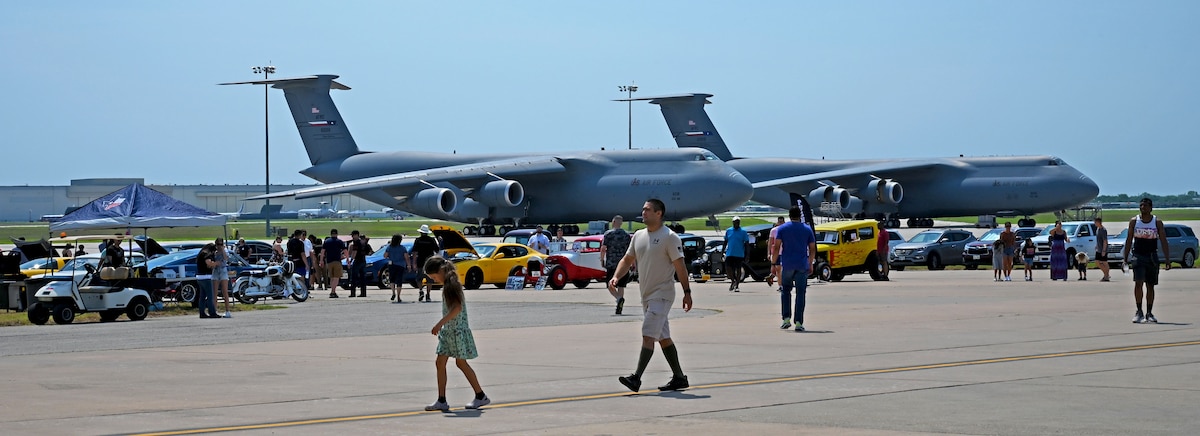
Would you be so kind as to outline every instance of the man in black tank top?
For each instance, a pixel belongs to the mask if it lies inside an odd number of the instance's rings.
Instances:
[[[1155,296],[1154,289],[1158,282],[1159,268],[1158,246],[1161,245],[1164,258],[1170,260],[1169,249],[1162,222],[1152,215],[1153,204],[1151,198],[1141,198],[1139,205],[1140,214],[1130,220],[1123,255],[1134,275],[1134,290],[1135,304],[1137,309],[1133,318],[1133,323],[1158,323],[1152,312]],[[1143,284],[1146,290],[1145,295],[1146,310],[1143,315]],[[1170,271],[1171,265],[1169,261],[1164,266]],[[1130,253],[1132,248],[1132,258]]]

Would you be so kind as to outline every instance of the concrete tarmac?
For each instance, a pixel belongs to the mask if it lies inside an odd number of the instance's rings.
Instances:
[[[182,434],[220,432],[247,434],[811,434],[1028,434],[1195,434],[1200,428],[1195,412],[1200,399],[1199,269],[1163,271],[1155,311],[1160,324],[1132,324],[1131,279],[1115,270],[1112,282],[1099,282],[1099,270],[1091,270],[1086,281],[1051,282],[1047,270],[1036,270],[1036,281],[992,282],[990,271],[894,271],[890,282],[874,282],[864,275],[852,275],[842,282],[809,285],[804,334],[779,329],[780,294],[762,282],[746,283],[734,294],[723,281],[693,284],[696,308],[689,314],[673,309],[671,329],[692,389],[661,393],[654,388],[671,376],[661,353],[656,351],[639,394],[628,392],[616,379],[631,372],[638,356],[641,312],[633,284],[624,316],[613,316],[612,298],[596,283],[586,289],[504,291],[491,288],[467,292],[467,305],[481,356],[471,362],[493,404],[475,412],[461,408],[473,394],[455,366],[448,367],[450,414],[421,410],[437,397],[433,358],[437,339],[428,332],[441,313],[440,303],[389,304],[389,292],[370,288],[368,299],[329,299],[319,290],[306,303],[280,302],[286,309],[235,313],[233,319],[153,318],[146,321],[0,328],[0,426],[6,434]]]

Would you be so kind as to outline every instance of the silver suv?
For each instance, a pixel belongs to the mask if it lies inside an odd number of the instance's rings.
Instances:
[[[896,271],[901,271],[907,266],[925,265],[931,270],[941,270],[947,265],[962,265],[964,262],[962,254],[967,244],[976,240],[975,236],[968,231],[955,229],[927,230],[916,235],[907,242],[896,246],[888,255],[889,263]]]
[[[1164,224],[1164,229],[1171,255],[1171,262],[1180,264],[1183,268],[1192,268],[1195,264],[1198,248],[1198,239],[1193,230],[1189,226],[1178,224]],[[1109,238],[1108,247],[1109,264],[1118,264],[1123,262],[1123,249],[1128,233],[1128,226],[1118,234]]]

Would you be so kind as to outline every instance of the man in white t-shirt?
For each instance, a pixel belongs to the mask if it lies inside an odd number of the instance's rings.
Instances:
[[[543,227],[539,225],[536,228],[536,232],[530,237],[528,246],[543,254],[549,254],[549,239],[544,232]]]
[[[621,260],[608,284],[611,292],[617,286],[619,278],[625,275],[636,261],[638,273],[638,284],[641,293],[644,317],[642,327],[642,346],[636,372],[628,376],[619,377],[620,383],[637,393],[641,385],[641,377],[654,351],[654,342],[658,342],[673,373],[671,380],[665,385],[659,387],[659,391],[673,391],[689,387],[688,381],[680,367],[677,350],[670,336],[668,314],[675,298],[675,281],[677,277],[684,293],[682,307],[687,313],[693,305],[687,271],[683,262],[682,243],[678,236],[663,225],[665,206],[661,200],[651,198],[643,205],[642,214],[646,228],[635,232],[625,255]]]
[[[309,289],[314,289],[315,279],[317,274],[312,273],[316,264],[314,253],[314,248],[312,243],[308,238],[307,231],[302,229],[301,232],[301,236],[303,244],[303,255],[307,266],[306,270],[308,273],[308,285]]]

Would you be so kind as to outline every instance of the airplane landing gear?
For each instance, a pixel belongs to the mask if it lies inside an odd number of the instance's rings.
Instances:
[[[671,224],[666,226],[666,227],[674,232],[678,234],[683,233],[687,230],[685,228],[682,224],[678,223],[675,223]]]
[[[880,220],[885,228],[893,229],[901,227],[901,221],[897,218],[890,217]]]
[[[546,227],[546,230],[552,235],[556,235],[558,230],[561,228],[563,231],[564,235],[574,236],[579,234],[579,226],[571,224],[565,224],[561,225],[553,224]]]
[[[911,228],[929,228],[933,227],[933,220],[930,218],[909,218],[907,221],[907,226]]]
[[[1017,227],[1036,227],[1036,220],[1027,216],[1027,217],[1018,220]]]
[[[526,226],[505,224],[498,227],[492,224],[481,224],[479,225],[467,225],[462,228],[462,233],[467,236],[481,236],[485,237],[496,236],[502,236],[510,231],[520,228],[532,228],[527,225]],[[565,224],[561,225],[551,225],[545,226],[546,230],[552,235],[556,235],[558,230],[561,228],[565,235],[574,236],[579,234],[581,228],[577,225],[571,224]]]

